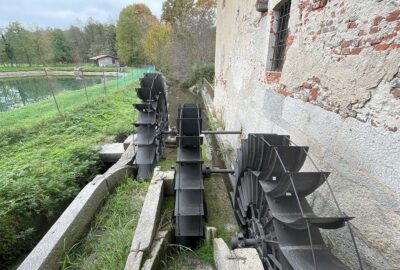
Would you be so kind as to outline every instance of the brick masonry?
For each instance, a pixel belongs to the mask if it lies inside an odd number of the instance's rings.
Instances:
[[[290,134],[296,143],[310,146],[311,153],[320,167],[333,172],[330,178],[339,199],[347,213],[356,217],[354,224],[366,269],[398,269],[400,242],[400,184],[398,180],[400,173],[400,131],[400,33],[400,0],[310,0],[304,1],[292,0],[285,60],[282,72],[271,72],[269,68],[276,16],[274,9],[283,0],[269,0],[269,11],[262,14],[255,10],[255,0],[244,1],[238,0],[227,1],[222,9],[222,0],[218,0],[216,56],[216,76],[214,105],[217,116],[224,122],[227,130],[242,130],[246,133],[255,132]],[[357,266],[348,244],[350,239],[345,235],[326,234],[338,256],[350,266]],[[239,146],[240,138],[225,136],[224,143],[234,148]],[[316,199],[315,208],[326,211],[329,207]],[[323,186],[319,191],[320,195],[328,195]]]

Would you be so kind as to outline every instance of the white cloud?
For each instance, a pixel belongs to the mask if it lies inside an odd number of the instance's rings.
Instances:
[[[0,0],[0,28],[5,26],[12,21],[19,21],[25,26],[29,27],[34,26],[52,27],[67,28],[78,21],[84,22],[91,17],[102,22],[107,22],[117,19],[121,9],[130,4],[135,3],[145,3],[157,17],[160,18],[162,5],[163,0],[75,0],[71,0],[67,1],[63,0]]]

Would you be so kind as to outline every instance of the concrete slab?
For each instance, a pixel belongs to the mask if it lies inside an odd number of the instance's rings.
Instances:
[[[206,225],[205,232],[205,241],[210,244],[212,244],[213,239],[216,238],[217,233],[217,229],[215,227],[207,226]]]
[[[236,256],[238,265],[238,268],[242,270],[246,269],[251,270],[263,270],[264,268],[260,258],[255,248],[244,248],[242,249],[235,249],[234,252]]]
[[[107,144],[103,145],[99,153],[100,158],[103,162],[108,163],[114,163],[118,161],[124,152],[125,151],[123,143],[114,143],[110,144]]]
[[[131,143],[122,155],[120,159],[112,166],[107,170],[106,174],[113,171],[114,169],[127,165],[132,165],[134,159],[136,154],[136,150],[134,145]]]
[[[215,265],[218,270],[262,270],[264,269],[263,265],[259,257],[257,252],[254,248],[250,248],[238,249],[231,251],[226,244],[221,238],[217,238],[213,240],[214,252],[214,259]]]
[[[215,265],[218,270],[234,270],[238,269],[236,264],[234,260],[230,259],[234,256],[233,255],[231,251],[226,244],[223,239],[219,238],[217,238],[213,240],[214,255],[214,261]]]
[[[125,151],[129,146],[129,145],[133,143],[133,141],[134,135],[132,134],[128,136],[123,143],[123,144]]]
[[[108,169],[104,175],[107,177],[107,181],[108,187],[111,191],[124,177],[129,177],[133,176],[133,167],[131,166],[133,162],[133,160],[136,154],[134,145],[130,144],[119,160],[112,166]],[[127,170],[125,174],[121,171],[118,173],[114,173],[123,167],[126,167],[131,169]]]

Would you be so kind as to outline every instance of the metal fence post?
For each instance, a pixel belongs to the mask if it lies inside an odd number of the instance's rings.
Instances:
[[[81,74],[82,80],[84,87],[86,98],[87,102],[89,102],[87,90],[84,76],[84,72],[85,71],[81,70]]]
[[[57,110],[60,115],[62,115],[61,111],[59,107],[59,105],[55,96],[55,94],[50,82],[48,75],[47,70],[48,69],[44,68],[45,76],[46,76],[49,87],[51,93],[56,106]]]
[[[106,84],[105,80],[105,76],[104,65],[103,67],[103,86],[105,95],[107,95]]]

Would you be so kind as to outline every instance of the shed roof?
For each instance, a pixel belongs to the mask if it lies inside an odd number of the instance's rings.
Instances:
[[[108,55],[100,55],[92,57],[91,56],[90,60],[97,60],[108,57],[116,59],[117,59],[119,58],[114,56]]]

